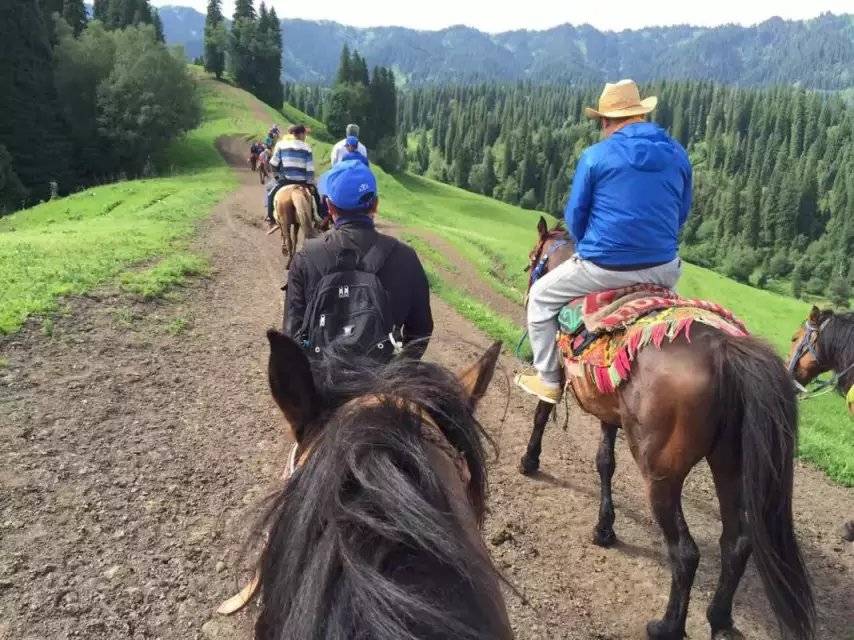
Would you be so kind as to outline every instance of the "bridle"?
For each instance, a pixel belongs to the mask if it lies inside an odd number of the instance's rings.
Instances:
[[[530,272],[529,283],[528,288],[530,289],[546,272],[547,265],[550,258],[554,252],[563,247],[570,244],[570,240],[564,236],[562,232],[556,232],[552,231],[541,241],[530,263],[525,270]],[[545,243],[549,240],[554,240],[548,252],[544,252]]]
[[[391,396],[381,395],[367,395],[352,400],[343,405],[341,410],[376,407],[389,403],[396,405],[401,409],[417,417],[420,427],[420,433],[422,438],[437,449],[450,460],[459,475],[464,487],[468,487],[471,480],[471,474],[464,453],[453,446],[439,426],[429,413],[423,407],[415,402]],[[283,478],[287,480],[304,464],[313,448],[309,446],[302,452],[298,443],[293,444]]]
[[[825,328],[833,317],[828,317],[818,327],[808,319],[804,326],[804,332],[792,355],[787,368],[802,399],[809,399],[828,392],[832,390],[843,376],[854,368],[854,362],[834,374],[830,379],[819,382],[815,389],[811,391],[795,379],[794,374],[800,360],[808,353],[812,355],[818,365],[821,366],[821,359],[818,352],[817,346],[821,331]]]

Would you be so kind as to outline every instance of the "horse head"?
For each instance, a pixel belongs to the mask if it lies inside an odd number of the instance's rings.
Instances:
[[[814,306],[803,325],[793,334],[788,359],[788,370],[798,384],[802,386],[807,384],[822,373],[830,370],[831,364],[826,357],[821,357],[819,344],[822,331],[835,315],[832,310],[822,310]]]
[[[260,565],[262,604],[255,637],[313,637],[318,628],[326,628],[328,637],[478,637],[487,628],[489,637],[511,638],[498,582],[479,532],[485,510],[485,433],[473,414],[493,375],[501,345],[497,342],[472,365],[455,376],[438,365],[400,357],[385,367],[332,353],[311,363],[295,341],[270,329],[269,387],[288,424],[297,446],[295,470],[269,511],[265,527],[269,532]]]

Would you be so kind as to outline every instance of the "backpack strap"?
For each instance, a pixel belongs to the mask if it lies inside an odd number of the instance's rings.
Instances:
[[[358,270],[376,275],[383,267],[387,260],[397,247],[397,241],[393,238],[379,234],[375,242],[362,258],[359,263]]]

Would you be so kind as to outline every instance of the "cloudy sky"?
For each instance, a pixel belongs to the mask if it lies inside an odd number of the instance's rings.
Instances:
[[[324,0],[320,2],[296,2],[292,0],[271,0],[280,17],[300,17],[313,20],[328,19],[355,26],[397,25],[432,30],[456,24],[464,24],[489,32],[497,32],[515,29],[542,29],[568,22],[576,25],[586,23],[603,30],[617,30],[658,25],[688,24],[708,26],[730,23],[750,25],[776,15],[789,19],[811,18],[825,11],[841,13],[854,11],[854,0],[714,0],[710,3],[693,0],[613,0],[609,2],[596,2],[577,0],[526,0],[503,6],[494,0],[431,0],[427,2],[400,0]],[[159,6],[170,4],[192,6],[204,13],[207,0],[153,0],[152,4]],[[233,12],[234,0],[223,0],[224,11],[228,16]],[[303,10],[300,15],[293,14],[300,6]]]

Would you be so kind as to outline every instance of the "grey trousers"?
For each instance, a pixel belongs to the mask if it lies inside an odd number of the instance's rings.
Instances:
[[[633,271],[615,271],[603,269],[576,255],[539,279],[530,290],[527,309],[528,332],[534,358],[534,366],[542,379],[548,382],[559,383],[561,375],[561,361],[556,344],[556,338],[559,327],[557,317],[562,307],[570,300],[593,292],[644,283],[674,288],[681,274],[682,267],[680,258],[656,267]]]

